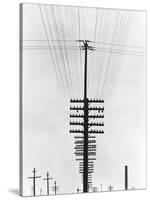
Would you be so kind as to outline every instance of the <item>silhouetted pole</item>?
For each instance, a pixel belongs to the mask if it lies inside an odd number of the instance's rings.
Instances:
[[[111,186],[108,186],[108,190],[111,191],[113,190],[113,186],[109,185]]]
[[[83,167],[83,192],[88,192],[88,107],[87,90],[87,49],[88,45],[86,41],[84,42],[85,54],[85,61],[84,78],[84,142],[83,147],[84,151],[83,156],[83,164],[84,162]]]
[[[56,196],[56,193],[59,189],[59,187],[56,182],[55,180],[54,182],[54,187],[53,185],[52,189],[54,192]]]
[[[54,183],[54,188],[55,194],[56,196],[57,187],[56,180]]]
[[[104,126],[104,121],[103,123],[99,122],[89,122],[89,119],[104,118],[104,115],[90,114],[89,113],[90,111],[99,112],[103,112],[104,111],[104,107],[94,106],[88,106],[94,103],[104,103],[104,100],[98,99],[88,99],[87,94],[87,51],[90,50],[95,50],[95,48],[94,47],[89,45],[88,43],[92,42],[88,40],[78,40],[78,42],[82,42],[84,44],[79,48],[85,51],[84,75],[84,95],[83,99],[72,99],[71,98],[70,103],[83,103],[83,105],[82,106],[78,106],[70,107],[70,110],[76,110],[77,112],[78,113],[79,109],[83,111],[83,114],[73,114],[70,115],[71,118],[78,118],[78,119],[82,118],[83,119],[82,123],[81,121],[72,121],[71,120],[70,125],[75,125],[83,126],[83,129],[72,129],[71,128],[70,133],[79,133],[79,134],[83,133],[83,136],[79,136],[74,138],[78,139],[75,143],[76,145],[75,150],[75,155],[80,157],[81,156],[83,157],[75,160],[82,161],[83,161],[83,165],[79,167],[79,173],[83,173],[83,180],[82,178],[83,184],[83,192],[88,192],[89,188],[89,184],[92,183],[91,177],[88,176],[90,175],[94,172],[93,165],[91,166],[88,164],[92,161],[97,159],[92,157],[97,155],[96,154],[96,147],[95,142],[96,144],[95,136],[88,135],[91,134],[102,134],[105,132],[102,130],[93,130],[98,126]],[[89,130],[89,128],[93,127],[94,125],[94,128]]]
[[[125,190],[128,190],[128,166],[125,166]]]
[[[33,177],[28,177],[28,179],[33,179],[33,196],[37,195],[36,194],[35,182],[36,178],[41,178],[41,176],[35,176],[36,171],[35,168],[34,168],[32,172],[33,172]]]
[[[87,51],[88,45],[87,41],[84,41],[84,45],[85,55],[85,63],[84,76],[84,99],[88,98],[87,97]]]
[[[42,179],[47,181],[47,195],[49,195],[49,180],[51,179],[53,179],[49,177],[49,173],[47,171],[46,178]]]

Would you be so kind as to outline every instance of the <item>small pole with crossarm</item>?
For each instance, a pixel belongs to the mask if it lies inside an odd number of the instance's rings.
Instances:
[[[49,195],[49,180],[52,179],[54,179],[49,177],[49,173],[47,171],[46,178],[42,179],[47,181],[47,195]]]
[[[59,186],[57,184],[55,180],[54,182],[54,186],[52,188],[53,192],[54,190],[55,196],[58,190],[59,190]]]
[[[33,179],[33,196],[37,195],[36,194],[35,182],[36,178],[41,178],[41,176],[35,176],[36,172],[35,167],[32,172],[33,172],[33,177],[28,177],[28,179]]]

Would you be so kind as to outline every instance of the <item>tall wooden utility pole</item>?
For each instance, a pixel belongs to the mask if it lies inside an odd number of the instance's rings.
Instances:
[[[33,179],[33,196],[37,195],[36,194],[36,187],[35,182],[36,178],[41,178],[41,176],[35,176],[36,172],[35,167],[32,172],[33,172],[33,177],[28,177],[28,179]]]
[[[76,147],[75,146],[76,153],[75,151],[76,156],[80,156],[83,157],[76,160],[82,161],[80,163],[81,165],[78,172],[83,174],[83,192],[88,192],[90,185],[92,184],[91,175],[94,171],[94,167],[93,160],[97,159],[90,156],[95,156],[96,154],[96,144],[95,146],[96,141],[95,136],[92,136],[92,134],[103,134],[104,132],[103,130],[99,130],[91,129],[91,127],[98,127],[104,126],[104,122],[89,122],[89,120],[99,119],[100,118],[104,118],[104,115],[102,114],[99,115],[96,113],[97,111],[103,113],[104,111],[104,105],[103,107],[95,106],[89,106],[94,103],[98,104],[100,103],[104,103],[104,100],[98,99],[88,99],[87,94],[87,54],[88,50],[91,51],[95,50],[94,47],[88,45],[92,41],[86,40],[79,40],[78,42],[82,43],[83,44],[80,48],[85,51],[85,55],[84,76],[84,95],[83,99],[71,99],[70,102],[75,104],[78,103],[78,105],[82,104],[83,106],[71,106],[70,109],[72,111],[76,111],[77,113],[75,114],[70,114],[71,119],[72,118],[77,118],[78,120],[82,119],[82,121],[71,121],[69,125],[82,126],[83,129],[72,129],[71,128],[70,133],[75,133],[82,134],[81,136],[77,136],[74,138],[79,140],[75,141]],[[83,113],[82,114],[78,113],[79,110]],[[93,113],[89,115],[90,111],[91,112]]]
[[[85,61],[84,78],[84,140],[83,157],[83,164],[84,162],[83,169],[83,183],[84,181],[83,188],[83,192],[88,192],[88,106],[87,89],[87,53],[88,45],[87,41],[83,41],[84,47],[83,47],[85,51]]]

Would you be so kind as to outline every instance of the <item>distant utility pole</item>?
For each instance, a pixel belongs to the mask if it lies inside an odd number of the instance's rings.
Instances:
[[[109,185],[111,186],[108,186],[108,190],[111,191],[113,190],[113,186]]]
[[[33,196],[37,195],[36,194],[35,182],[36,178],[41,178],[41,176],[35,176],[36,172],[35,167],[32,172],[33,172],[33,177],[28,177],[28,179],[33,179]]]
[[[47,195],[49,195],[49,180],[54,179],[49,177],[49,173],[47,171],[46,178],[42,179],[45,181],[46,179],[47,185]]]
[[[75,150],[76,150],[75,155],[77,156],[81,156],[81,158],[77,158],[76,160],[82,161],[78,172],[83,174],[83,192],[88,192],[90,184],[92,184],[91,176],[88,175],[91,175],[94,171],[94,165],[93,160],[97,159],[92,157],[97,155],[96,154],[96,141],[95,136],[92,136],[92,134],[102,134],[105,132],[104,131],[100,129],[100,130],[95,129],[95,128],[91,129],[91,127],[100,127],[104,126],[104,122],[103,122],[96,121],[99,119],[105,118],[103,114],[104,110],[104,106],[98,106],[96,105],[100,103],[104,103],[104,100],[98,99],[88,99],[87,94],[87,52],[95,50],[96,49],[88,44],[92,41],[86,40],[79,40],[77,41],[83,44],[80,48],[85,51],[85,56],[84,77],[84,95],[83,99],[71,99],[70,102],[78,105],[82,104],[82,106],[76,106],[70,107],[70,110],[74,112],[78,112],[75,114],[70,114],[70,119],[75,118],[79,120],[82,119],[82,121],[71,121],[69,125],[82,126],[83,129],[71,129],[69,133],[73,133],[82,134],[82,136],[75,136],[76,141],[75,142],[76,145]],[[95,118],[96,122],[90,122],[90,120],[95,120]],[[91,106],[89,105],[94,104],[97,106]],[[97,114],[101,111],[100,115]],[[81,112],[83,113],[81,115],[80,112]],[[92,114],[88,113],[92,112]]]
[[[54,182],[54,186],[52,188],[53,192],[54,190],[55,196],[58,190],[59,190],[59,186],[57,184],[55,180]]]
[[[125,190],[128,190],[128,166],[125,166]]]

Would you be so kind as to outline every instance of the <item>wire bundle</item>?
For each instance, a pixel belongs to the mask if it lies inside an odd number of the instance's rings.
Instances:
[[[136,16],[136,11],[105,9],[71,7],[39,5],[39,11],[44,29],[46,39],[37,41],[33,40],[24,41],[24,49],[41,50],[48,50],[49,52],[51,65],[54,67],[59,87],[66,98],[83,98],[84,56],[84,51],[80,47],[81,44],[76,40],[84,40],[88,39],[90,41],[90,45],[94,47],[95,51],[88,51],[88,98],[101,98],[106,100],[110,98],[116,86],[123,59],[126,56],[139,57],[144,56],[145,48],[128,44],[128,39],[134,23],[134,19]]]

